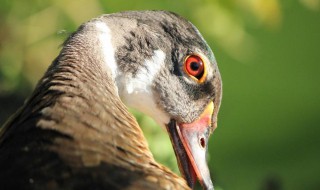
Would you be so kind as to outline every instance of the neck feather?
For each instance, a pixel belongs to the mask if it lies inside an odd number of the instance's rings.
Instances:
[[[129,113],[119,97],[113,74],[105,64],[106,59],[100,47],[99,31],[87,24],[67,41],[61,53],[57,59],[52,65],[41,81],[37,88],[46,91],[38,97],[33,97],[33,99],[41,99],[42,104],[46,105],[45,101],[54,97],[55,101],[48,106],[44,106],[39,109],[42,116],[37,123],[38,127],[45,129],[55,130],[72,137],[77,143],[78,149],[74,149],[74,151],[90,152],[93,148],[99,151],[113,152],[116,157],[106,157],[102,159],[116,159],[123,160],[123,164],[129,164],[125,160],[121,159],[124,153],[137,163],[143,163],[147,164],[154,161],[142,132],[133,116]],[[89,165],[99,164],[101,158],[93,156],[89,154],[83,154],[83,160]],[[61,144],[64,146],[74,146],[73,142],[57,139],[55,143]],[[63,155],[68,156],[71,152],[65,152],[66,149],[57,149]],[[145,159],[141,160],[142,155]]]

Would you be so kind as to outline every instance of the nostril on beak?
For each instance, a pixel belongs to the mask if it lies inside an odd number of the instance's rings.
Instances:
[[[201,137],[200,140],[200,144],[202,148],[205,148],[206,144],[204,137]]]

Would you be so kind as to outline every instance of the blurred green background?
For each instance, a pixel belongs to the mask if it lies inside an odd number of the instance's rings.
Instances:
[[[33,89],[37,81],[57,54],[64,39],[82,23],[103,13],[109,13],[127,10],[160,9],[173,11],[192,21],[199,29],[215,53],[223,79],[223,98],[218,127],[210,141],[209,150],[209,164],[215,185],[222,190],[320,190],[320,184],[320,66],[320,0],[301,0],[291,1],[269,0],[164,0],[160,1],[142,0],[133,1],[127,0],[50,0],[46,1],[38,0],[0,0],[0,125],[20,106]],[[142,126],[154,155],[158,161],[178,172],[168,136],[151,119],[135,112],[138,120]]]

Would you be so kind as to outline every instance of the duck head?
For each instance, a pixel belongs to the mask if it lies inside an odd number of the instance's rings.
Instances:
[[[175,152],[180,170],[191,189],[198,178],[204,189],[213,189],[211,178],[206,159],[209,137],[217,126],[217,114],[220,106],[222,87],[220,75],[214,55],[210,48],[194,25],[174,13],[163,11],[131,11],[106,15],[90,21],[83,26],[90,30],[94,30],[98,39],[97,48],[101,53],[101,58],[105,64],[105,68],[110,72],[120,98],[128,107],[132,107],[150,116],[168,132]]]

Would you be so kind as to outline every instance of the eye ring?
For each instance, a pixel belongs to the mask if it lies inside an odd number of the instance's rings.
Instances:
[[[204,81],[206,74],[205,62],[203,60],[199,55],[193,54],[188,56],[187,56],[184,62],[184,69],[185,73],[193,79],[200,83],[201,83]]]

